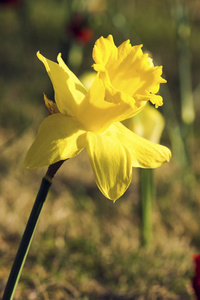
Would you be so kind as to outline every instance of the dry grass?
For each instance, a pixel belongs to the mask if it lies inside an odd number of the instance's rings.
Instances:
[[[21,278],[16,294],[16,300],[23,299],[164,299],[191,299],[192,295],[190,284],[190,278],[192,274],[192,255],[196,250],[192,243],[198,233],[198,222],[190,203],[184,203],[183,188],[178,180],[171,184],[173,168],[171,163],[161,168],[156,171],[158,193],[153,212],[153,238],[149,248],[140,248],[140,215],[138,189],[138,173],[135,168],[133,182],[127,193],[114,204],[102,196],[95,185],[92,173],[86,156],[83,151],[78,157],[67,162],[63,165],[56,177],[42,212],[39,223]],[[4,171],[1,175],[1,191],[0,200],[1,204],[0,217],[1,238],[0,245],[0,262],[1,266],[0,277],[0,288],[2,292],[22,234],[42,177],[46,169],[28,171],[23,168],[23,161],[25,153],[33,138],[32,130],[28,130],[2,151],[1,164],[4,164]],[[6,139],[4,130],[1,137]]]

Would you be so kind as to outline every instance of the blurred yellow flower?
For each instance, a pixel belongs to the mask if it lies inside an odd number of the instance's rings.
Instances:
[[[86,89],[89,90],[91,87],[94,81],[96,76],[96,72],[94,71],[87,71],[82,74],[81,75],[79,78],[80,78],[80,80]]]
[[[159,167],[169,160],[171,156],[170,150],[164,146],[158,145],[136,135],[119,122],[136,114],[142,110],[148,100],[157,106],[162,105],[162,98],[155,94],[159,91],[159,84],[166,81],[161,77],[162,67],[155,67],[149,63],[148,55],[142,53],[141,46],[131,46],[129,41],[124,42],[117,49],[111,35],[106,38],[102,37],[96,41],[93,52],[94,63],[93,67],[97,72],[94,82],[88,92],[79,80],[69,69],[58,54],[58,64],[47,59],[38,52],[38,57],[43,63],[53,84],[55,94],[56,110],[54,103],[46,99],[52,114],[43,121],[39,129],[36,139],[30,148],[25,159],[25,166],[32,169],[52,164],[58,161],[74,157],[85,148],[87,152],[94,174],[97,185],[101,191],[106,197],[115,201],[127,190],[132,178],[132,167],[153,168]]]
[[[127,119],[122,122],[125,126],[138,135],[143,137],[155,143],[159,143],[165,125],[165,121],[163,115],[156,109],[151,105],[148,102],[147,104],[143,110],[135,116],[131,118]]]

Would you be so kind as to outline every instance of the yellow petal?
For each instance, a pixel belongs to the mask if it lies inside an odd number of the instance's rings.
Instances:
[[[37,54],[38,58],[42,61],[45,67],[52,82],[54,88],[55,94],[55,100],[57,105],[60,112],[72,116],[76,116],[77,107],[83,99],[87,92],[81,83],[78,79],[67,67],[62,60],[60,54],[58,57],[59,64],[47,59],[38,52]]]
[[[130,183],[132,178],[131,157],[129,152],[126,148],[121,145],[119,141],[110,135],[110,133],[101,135],[89,132],[87,134],[87,144],[86,148],[93,170],[95,178],[97,185],[101,191],[104,195],[106,197],[114,201],[124,194]]]
[[[70,78],[74,83],[76,94],[76,100],[80,103],[86,94],[87,93],[87,89],[85,87],[82,83],[76,76],[67,66],[64,62],[61,56],[61,53],[59,53],[57,57],[57,61],[58,61],[60,67],[68,74]]]
[[[38,132],[36,139],[30,148],[25,158],[25,167],[32,169],[50,165],[58,161],[67,159],[75,156],[84,148],[85,144],[85,132],[77,121],[72,118],[59,113],[51,115],[44,120],[41,125]]]
[[[143,138],[135,134],[120,123],[116,123],[115,125],[111,125],[108,129],[113,136],[119,139],[124,146],[130,151],[132,159],[132,167],[151,168],[156,168],[161,166],[165,163],[170,161],[171,155],[171,151],[167,147],[154,143]]]

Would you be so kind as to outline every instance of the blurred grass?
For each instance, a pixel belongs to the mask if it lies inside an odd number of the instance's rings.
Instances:
[[[199,91],[195,95],[196,102],[195,143],[193,161],[191,167],[196,177],[186,174],[174,159],[168,164],[156,170],[157,199],[153,206],[153,237],[151,246],[146,249],[140,247],[140,232],[141,224],[138,185],[138,169],[133,169],[133,182],[124,196],[114,204],[102,196],[95,185],[92,172],[84,152],[77,157],[65,163],[56,177],[42,214],[16,293],[16,299],[115,299],[192,299],[193,292],[189,281],[193,273],[192,255],[200,250],[199,227],[200,194],[198,184],[200,176],[199,151],[200,140],[199,131],[199,111],[198,107]],[[43,104],[43,92],[53,98],[52,87],[44,69],[34,54],[39,50],[50,59],[55,60],[57,55],[62,49],[62,42],[65,37],[65,26],[76,7],[81,8],[82,1],[38,1],[28,0],[19,8],[0,6],[0,34],[1,38],[0,57],[0,84],[1,88],[0,101],[0,221],[0,293],[2,293],[42,177],[47,169],[43,168],[31,172],[24,169],[23,160],[27,150],[34,138],[40,123],[47,114]],[[180,117],[180,108],[175,27],[173,17],[173,1],[146,0],[140,1],[112,1],[105,2],[106,9],[91,15],[90,20],[95,35],[87,46],[80,46],[83,52],[83,61],[79,69],[78,74],[90,68],[92,61],[91,54],[94,41],[101,35],[106,36],[112,32],[117,45],[130,37],[132,44],[143,43],[145,49],[152,52],[157,63],[163,65],[166,79],[173,99],[177,117]],[[200,7],[197,0],[189,1],[191,30],[190,43],[192,75],[192,85],[194,89],[199,83],[200,56],[199,51],[199,37]],[[163,136],[164,145],[170,145],[167,128]],[[168,99],[163,99],[166,106]]]

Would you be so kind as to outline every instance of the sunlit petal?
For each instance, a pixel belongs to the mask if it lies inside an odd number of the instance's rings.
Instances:
[[[124,194],[129,185],[131,181],[132,176],[131,161],[131,156],[128,150],[114,137],[109,132],[102,135],[89,132],[87,134],[87,144],[86,148],[93,170],[95,178],[97,185],[103,194],[108,198],[114,201]]]
[[[112,133],[112,136],[117,138],[127,148],[131,154],[132,160],[132,167],[151,168],[156,168],[161,166],[165,163],[170,161],[171,155],[171,151],[167,147],[154,143],[143,138],[135,134],[130,130],[120,123],[116,123],[115,125],[110,126],[108,130]]]
[[[75,156],[84,148],[85,144],[85,132],[77,121],[70,117],[59,113],[48,116],[42,123],[39,129],[36,139],[30,148],[26,156],[25,161],[25,166],[31,169],[53,164],[58,161],[67,159]]]
[[[62,60],[60,54],[58,57],[59,64],[47,59],[38,52],[37,55],[38,57],[43,63],[52,82],[54,88],[55,94],[55,100],[57,105],[60,112],[72,116],[76,115],[77,107],[83,99],[87,92],[81,83],[71,71],[67,67]]]
[[[76,92],[76,99],[78,102],[78,103],[82,101],[87,92],[87,90],[82,83],[76,76],[68,67],[63,60],[61,56],[61,53],[59,53],[57,57],[57,62],[58,60],[59,65],[69,76],[69,77],[74,84]]]

